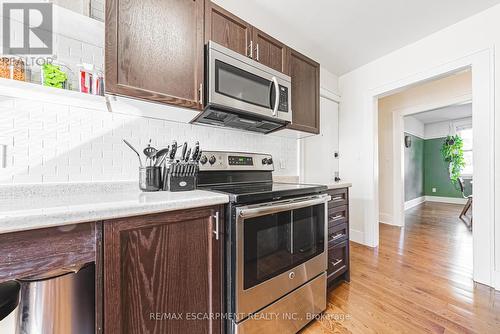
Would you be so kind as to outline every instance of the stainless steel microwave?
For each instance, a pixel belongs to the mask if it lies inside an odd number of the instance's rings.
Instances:
[[[291,78],[252,59],[239,54],[210,40],[206,49],[205,106],[204,111],[192,122],[235,128],[263,133],[275,131],[287,125],[292,120],[291,99]]]

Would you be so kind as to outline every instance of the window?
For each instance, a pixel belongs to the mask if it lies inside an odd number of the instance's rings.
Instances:
[[[463,140],[463,150],[464,154],[465,166],[462,171],[462,177],[471,177],[473,174],[473,149],[472,145],[473,139],[472,141],[473,133],[472,126],[464,126],[460,127],[457,127],[457,133]]]

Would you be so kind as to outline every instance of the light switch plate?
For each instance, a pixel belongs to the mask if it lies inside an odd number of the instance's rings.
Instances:
[[[280,167],[280,169],[285,169],[286,167],[286,163],[284,159],[280,159],[279,163]]]
[[[6,168],[7,166],[7,145],[3,144],[0,144],[0,168]]]

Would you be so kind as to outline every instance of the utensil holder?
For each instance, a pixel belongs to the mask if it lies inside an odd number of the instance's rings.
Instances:
[[[147,166],[149,167],[139,167],[139,186],[140,190],[147,192],[151,192],[158,191],[162,189],[162,180],[161,175],[162,167]]]

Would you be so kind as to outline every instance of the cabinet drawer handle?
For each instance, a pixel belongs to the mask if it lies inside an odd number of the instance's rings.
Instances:
[[[341,263],[343,260],[344,259],[335,259],[335,262],[331,262],[332,266],[334,267]]]
[[[217,211],[214,216],[212,216],[215,220],[215,230],[213,232],[215,235],[215,239],[218,240],[219,240],[219,212]]]
[[[336,221],[341,219],[345,217],[344,216],[343,214],[338,214],[334,216],[330,216],[330,220],[332,221]]]
[[[333,241],[343,237],[344,236],[346,235],[342,233],[337,233],[339,234],[333,235],[333,237],[329,240]]]
[[[330,200],[333,201],[340,201],[344,200],[344,197],[342,196],[336,196],[338,197],[334,197]]]

